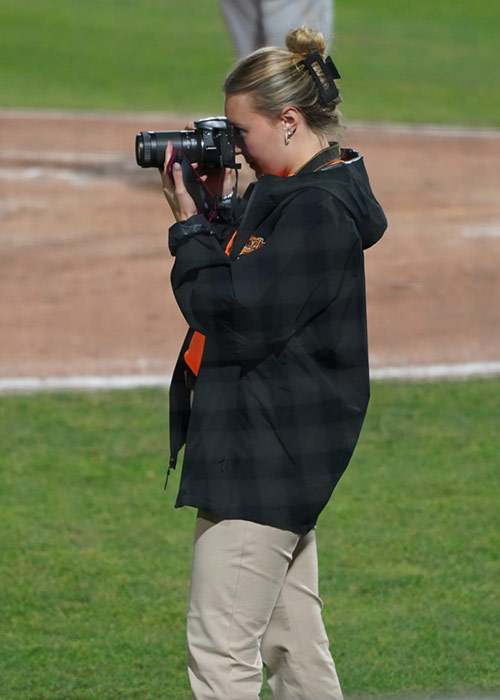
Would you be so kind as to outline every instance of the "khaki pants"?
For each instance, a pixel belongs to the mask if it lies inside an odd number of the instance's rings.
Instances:
[[[190,681],[194,700],[258,700],[262,682],[262,666],[266,666],[268,682],[275,700],[342,700],[342,695],[321,617],[321,603],[317,588],[317,556],[314,530],[303,535],[243,520],[221,520],[200,511],[197,519],[194,544],[192,576],[187,631]]]

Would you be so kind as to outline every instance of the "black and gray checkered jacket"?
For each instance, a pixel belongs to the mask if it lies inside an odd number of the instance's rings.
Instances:
[[[169,246],[176,259],[171,278],[176,299],[190,329],[174,372],[170,394],[171,466],[175,466],[178,450],[186,444],[177,506],[191,505],[227,518],[245,519],[301,533],[312,528],[351,458],[367,410],[369,385],[363,250],[378,241],[386,227],[385,215],[372,193],[362,158],[354,151],[342,151],[342,162],[325,167],[333,155],[327,148],[292,178],[263,176],[244,199],[230,256],[224,253],[227,229],[198,215],[170,228]],[[206,336],[203,357],[191,404],[183,356],[194,328]]]

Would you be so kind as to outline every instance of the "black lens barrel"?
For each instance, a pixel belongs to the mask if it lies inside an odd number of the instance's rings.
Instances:
[[[188,159],[192,162],[196,162],[201,163],[203,159],[203,149],[201,143],[201,134],[197,131],[189,130],[187,131],[143,131],[137,134],[135,148],[137,164],[144,168],[154,167],[163,168],[164,164],[165,150],[169,141],[171,141],[174,149],[184,152]]]

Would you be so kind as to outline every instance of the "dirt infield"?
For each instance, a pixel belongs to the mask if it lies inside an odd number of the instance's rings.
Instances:
[[[171,220],[159,189],[158,173],[139,169],[134,163],[133,144],[136,132],[143,129],[182,128],[185,119],[154,116],[73,115],[6,111],[0,114],[0,212],[1,228],[0,377],[33,377],[170,373],[185,328],[168,287],[172,261],[166,247],[166,233]],[[500,361],[500,133],[352,125],[345,142],[363,153],[375,192],[386,210],[390,226],[384,239],[366,254],[371,367]]]

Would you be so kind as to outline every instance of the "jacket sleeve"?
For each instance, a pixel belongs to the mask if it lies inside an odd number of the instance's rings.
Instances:
[[[317,190],[307,190],[297,195],[283,207],[282,214],[262,247],[233,261],[223,251],[207,222],[191,235],[183,235],[171,230],[171,245],[175,241],[176,262],[172,271],[172,287],[181,311],[190,325],[215,341],[228,359],[259,361],[282,346],[294,333],[325,308],[338,295],[350,258],[355,250],[361,251],[361,245],[354,224],[334,199]]]

